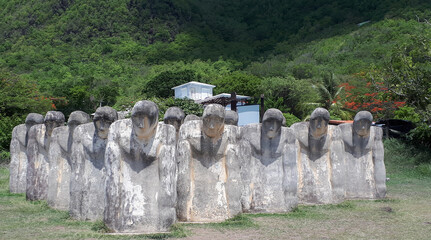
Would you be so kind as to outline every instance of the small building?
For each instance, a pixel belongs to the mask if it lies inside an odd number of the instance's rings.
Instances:
[[[213,91],[214,85],[192,81],[172,88],[175,92],[175,98],[188,98],[197,101],[197,100],[201,100],[213,96]]]
[[[175,92],[175,98],[188,98],[193,100],[197,103],[204,105],[204,106],[209,104],[216,103],[224,106],[226,110],[230,110],[232,101],[236,101],[236,110],[238,113],[238,125],[240,126],[252,123],[259,123],[260,119],[259,105],[248,105],[248,101],[252,98],[248,96],[238,95],[234,97],[227,93],[223,93],[213,96],[213,91],[214,85],[192,81],[172,88]]]

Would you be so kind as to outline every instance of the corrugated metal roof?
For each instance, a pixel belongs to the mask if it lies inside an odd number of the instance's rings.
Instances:
[[[184,86],[191,84],[194,84],[204,86],[212,87],[213,88],[217,86],[209,84],[197,82],[196,81],[192,81],[184,84],[182,84],[178,86],[173,87],[170,89],[174,89]]]

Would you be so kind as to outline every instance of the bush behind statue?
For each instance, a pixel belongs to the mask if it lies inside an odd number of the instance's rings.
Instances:
[[[422,124],[418,124],[416,128],[410,131],[407,137],[411,142],[419,144],[431,149],[431,127],[429,126],[425,123],[420,123]]]

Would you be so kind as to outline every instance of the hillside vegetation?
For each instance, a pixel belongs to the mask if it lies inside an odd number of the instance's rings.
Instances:
[[[431,26],[427,21],[431,16],[431,4],[417,0],[352,1],[342,0],[330,1],[314,0],[268,1],[246,0],[230,1],[166,0],[162,1],[146,0],[58,0],[36,1],[0,0],[0,98],[4,99],[0,106],[1,149],[8,148],[12,126],[22,122],[28,112],[45,112],[52,109],[63,111],[67,115],[77,109],[92,113],[98,106],[109,105],[121,110],[131,107],[139,99],[150,98],[165,106],[180,104],[187,109],[195,109],[193,103],[165,99],[174,94],[168,90],[175,85],[194,80],[216,85],[215,93],[236,91],[240,94],[258,96],[264,92],[266,99],[265,106],[278,108],[293,120],[303,119],[318,105],[329,109],[334,119],[349,119],[357,110],[370,110],[376,118],[400,116],[409,111],[419,114],[416,121],[429,121],[429,95],[431,91],[430,69],[431,49]]]

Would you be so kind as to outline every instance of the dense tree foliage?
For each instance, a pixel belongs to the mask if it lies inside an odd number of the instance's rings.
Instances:
[[[147,96],[156,97],[160,97],[167,98],[173,95],[173,90],[170,88],[192,81],[198,81],[198,77],[197,77],[195,72],[191,70],[183,70],[181,71],[166,71],[159,74],[152,79],[146,84],[144,92]]]
[[[23,123],[27,114],[30,112],[42,113],[43,114],[55,107],[50,99],[47,98],[40,94],[38,90],[37,85],[34,81],[6,72],[0,70],[0,148],[0,152],[8,150],[10,141],[11,141],[12,129],[17,125]]]
[[[390,61],[387,62],[382,69],[370,73],[370,78],[379,90],[385,90],[398,97],[406,100],[408,104],[414,107],[426,122],[431,123],[431,31],[424,31],[424,33],[416,36],[412,36],[411,41],[397,47],[396,51],[392,55]],[[431,30],[431,24],[424,23],[425,27]]]

